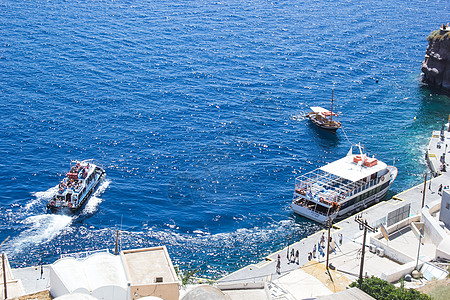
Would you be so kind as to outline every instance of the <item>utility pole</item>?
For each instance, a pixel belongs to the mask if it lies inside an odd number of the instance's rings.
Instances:
[[[287,238],[287,243],[288,241],[287,246],[287,254],[288,264],[290,260],[289,257],[289,243],[292,236],[290,234]]]
[[[326,268],[327,272],[329,268],[329,259],[330,243],[330,238],[331,240],[330,231],[332,222],[329,218],[327,222],[328,226],[328,234],[327,251],[326,264]]]
[[[425,173],[425,178],[423,192],[422,204],[421,208],[425,207],[424,206],[425,201],[426,185],[427,177],[427,173]]]
[[[6,274],[5,259],[5,255],[6,254],[2,253],[2,268],[3,274],[4,290],[4,299],[5,299],[9,298],[7,296],[7,289]]]
[[[115,247],[115,253],[113,254],[117,255],[118,251],[118,242],[119,234],[119,230],[116,230],[116,234]]]
[[[2,255],[2,270],[3,274],[4,292],[4,298],[7,299],[7,291],[6,274],[5,258],[5,254],[3,252]],[[0,243],[0,247],[2,247],[4,243],[5,243],[9,240],[10,236],[8,236],[5,240]]]
[[[363,275],[363,270],[365,251],[365,246],[366,240],[367,230],[370,230],[372,232],[376,232],[376,230],[372,227],[367,224],[367,220],[363,220],[362,218],[357,218],[359,217],[355,216],[355,220],[358,224],[364,228],[363,239],[362,251],[361,258],[360,267],[359,280],[359,285],[363,284],[362,283]]]

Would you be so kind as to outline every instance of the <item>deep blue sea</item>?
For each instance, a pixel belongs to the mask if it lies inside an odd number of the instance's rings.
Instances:
[[[321,228],[317,224],[294,215],[289,208],[295,176],[344,156],[352,143],[360,143],[380,159],[399,168],[399,174],[390,195],[422,182],[425,169],[424,155],[432,130],[439,130],[450,114],[450,98],[426,87],[420,81],[420,67],[427,45],[426,37],[449,19],[450,4],[448,0],[374,1],[292,1],[120,1],[22,1],[2,0],[0,7],[0,243],[9,237],[0,249],[7,253],[13,267],[28,266],[54,262],[60,254],[114,247],[116,230],[120,230],[121,249],[166,245],[173,260],[183,269],[199,269],[202,275],[215,278],[233,271],[285,246],[289,237],[296,241]],[[46,203],[74,159],[93,159],[106,168],[107,179],[82,211],[75,216],[53,215],[46,212]],[[344,128],[334,135],[317,130],[302,117],[313,105],[329,107],[332,88],[337,110]]]

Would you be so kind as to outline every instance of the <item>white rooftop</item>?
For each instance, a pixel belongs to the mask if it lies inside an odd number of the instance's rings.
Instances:
[[[314,112],[319,113],[324,112],[328,112],[330,111],[326,109],[321,107],[311,107],[311,110]]]
[[[176,274],[172,263],[168,253],[166,247],[162,246],[157,247],[129,250],[125,250],[121,252],[121,255],[127,275],[129,281],[136,285],[142,284],[154,283],[156,278],[160,277],[164,283],[178,283],[178,278]]]
[[[353,157],[356,155],[348,155],[343,158],[328,164],[320,168],[319,169],[345,179],[355,182],[382,170],[384,170],[387,166],[386,164],[378,160],[377,165],[370,167],[363,166],[361,162],[358,164],[353,162]]]
[[[50,280],[51,286],[50,291],[53,297],[59,297],[68,294],[80,293],[89,295],[99,299],[125,299],[127,295],[127,281],[120,257],[107,253],[103,252],[94,254],[83,260],[78,260],[72,257],[68,257],[60,259],[50,266]]]

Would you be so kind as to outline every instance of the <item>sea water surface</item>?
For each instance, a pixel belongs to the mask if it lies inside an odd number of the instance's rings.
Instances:
[[[13,267],[22,267],[55,261],[61,254],[114,247],[116,230],[120,230],[121,249],[166,245],[174,262],[184,269],[198,269],[203,276],[220,277],[285,246],[288,240],[299,240],[322,227],[294,214],[289,209],[295,176],[344,156],[352,143],[361,143],[369,153],[399,169],[399,174],[390,191],[391,195],[421,182],[426,171],[424,155],[432,130],[438,130],[447,119],[450,109],[450,97],[429,89],[420,83],[420,67],[427,45],[426,37],[442,23],[449,22],[449,0],[375,1],[262,1],[107,1],[15,1],[5,0],[0,2],[0,235],[1,251],[7,253]],[[46,212],[46,203],[74,159],[93,159],[106,168],[107,179],[82,211],[75,216],[55,215]],[[329,107],[332,88],[337,110],[344,128],[335,135],[325,133],[310,125],[302,116],[314,105]]]

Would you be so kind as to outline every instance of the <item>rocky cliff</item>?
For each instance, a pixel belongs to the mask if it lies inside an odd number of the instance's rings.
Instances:
[[[429,43],[426,52],[425,58],[422,63],[423,81],[433,86],[443,88],[450,91],[450,29],[449,24],[445,25],[443,24],[439,30],[433,31],[427,39]]]

